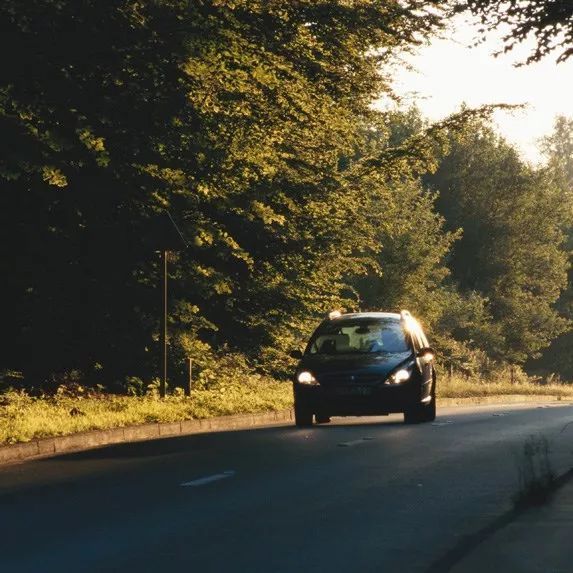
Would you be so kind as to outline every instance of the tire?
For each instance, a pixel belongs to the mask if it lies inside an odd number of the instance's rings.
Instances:
[[[295,422],[296,426],[301,428],[304,427],[312,427],[313,413],[310,409],[306,403],[296,399],[294,408]]]
[[[415,405],[417,406],[411,407],[404,411],[404,424],[417,424],[421,422],[421,418],[420,405]]]
[[[432,384],[432,388],[431,395],[432,398],[430,403],[425,406],[425,413],[424,422],[431,422],[435,421],[436,417],[436,381],[435,372],[434,372]]]
[[[436,417],[436,402],[435,397],[433,394],[430,404],[425,404],[419,403],[404,411],[404,422],[407,424],[411,424],[426,423],[434,421]]]
[[[425,406],[425,416],[423,421],[426,422],[431,422],[435,421],[436,417],[436,401],[434,393],[432,396],[432,400],[429,404]]]

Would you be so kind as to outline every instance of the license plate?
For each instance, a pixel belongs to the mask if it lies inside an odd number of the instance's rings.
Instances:
[[[368,396],[372,394],[372,389],[368,387],[354,386],[350,387],[346,387],[336,388],[335,392],[339,395],[352,396]]]

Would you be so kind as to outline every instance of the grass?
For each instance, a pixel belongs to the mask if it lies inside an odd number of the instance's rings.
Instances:
[[[33,397],[21,392],[11,391],[0,395],[0,444],[10,444],[39,438],[64,435],[96,429],[107,429],[151,422],[169,422],[243,413],[254,413],[292,408],[292,391],[290,383],[275,381],[255,375],[243,376],[242,382],[227,382],[211,389],[195,389],[190,399],[180,395],[170,396],[161,401],[154,392],[142,397],[91,393],[83,395],[77,390],[71,394],[64,388],[54,396],[44,397]],[[508,380],[489,382],[455,376],[441,376],[438,385],[438,398],[477,398],[490,396],[519,395],[549,395],[561,398],[573,398],[573,385],[561,384],[542,384],[524,380],[513,384]]]
[[[502,379],[494,382],[456,376],[450,377],[442,376],[437,387],[438,398],[477,398],[491,396],[518,395],[541,396],[554,396],[559,399],[573,399],[573,384],[543,384],[533,381],[521,381],[517,383]]]
[[[55,396],[36,398],[21,392],[10,392],[0,395],[0,444],[10,444],[45,437],[58,436],[95,429],[107,429],[152,422],[169,422],[243,413],[253,413],[285,409],[292,406],[292,389],[289,383],[261,381],[257,382],[249,381],[241,384],[232,384],[209,390],[196,390],[190,399],[180,395],[170,396],[161,401],[155,394],[142,397],[95,394],[87,396],[71,396],[59,394]]]

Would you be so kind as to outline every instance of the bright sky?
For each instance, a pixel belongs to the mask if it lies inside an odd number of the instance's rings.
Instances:
[[[515,68],[512,63],[524,60],[529,51],[524,47],[496,58],[491,54],[503,44],[497,37],[491,36],[487,42],[477,47],[471,47],[476,36],[476,28],[464,20],[458,19],[449,33],[444,32],[445,39],[434,40],[429,46],[420,47],[415,55],[404,57],[416,70],[408,71],[405,65],[396,72],[395,90],[420,108],[426,117],[432,120],[438,120],[458,110],[463,101],[471,107],[492,103],[528,103],[526,110],[510,113],[497,111],[495,119],[503,136],[518,147],[528,161],[539,162],[540,156],[537,146],[539,138],[551,132],[555,116],[562,114],[573,118],[573,57],[561,64],[554,63],[557,55],[548,57],[536,64]]]

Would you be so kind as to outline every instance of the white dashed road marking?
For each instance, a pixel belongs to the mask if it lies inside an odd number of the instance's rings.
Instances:
[[[339,443],[338,446],[343,447],[351,447],[362,443],[366,441],[369,441],[375,439],[372,437],[364,437],[359,439],[350,441],[344,442]]]
[[[434,422],[433,421],[432,426],[439,426],[437,427],[445,426],[453,424],[453,421],[451,420],[446,420],[448,421],[438,422]]]
[[[208,484],[213,482],[232,477],[237,473],[233,470],[229,470],[221,473],[196,479],[188,482],[184,482],[179,485],[185,487],[196,487]]]

